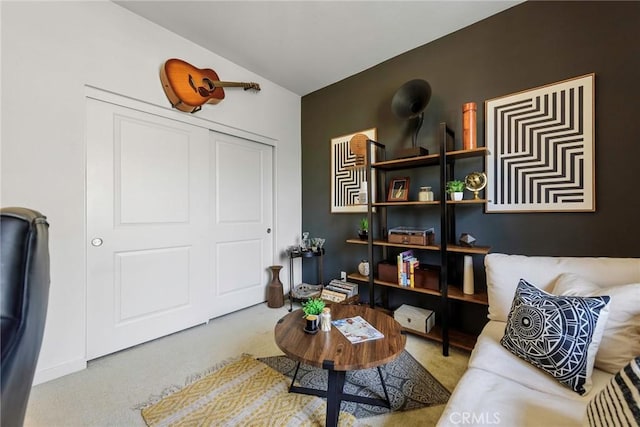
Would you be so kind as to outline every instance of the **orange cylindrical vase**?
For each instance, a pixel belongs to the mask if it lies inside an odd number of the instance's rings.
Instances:
[[[463,104],[463,149],[467,150],[477,148],[477,125],[476,118],[477,108],[476,103],[472,102]]]

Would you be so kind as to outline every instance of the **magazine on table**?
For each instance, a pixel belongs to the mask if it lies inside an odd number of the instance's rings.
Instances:
[[[358,343],[383,338],[384,336],[381,332],[376,329],[360,316],[356,316],[354,317],[335,320],[331,323],[352,343]]]

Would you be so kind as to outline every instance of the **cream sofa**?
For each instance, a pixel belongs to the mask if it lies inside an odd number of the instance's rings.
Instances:
[[[439,421],[438,426],[500,425],[507,426],[582,426],[589,400],[609,382],[616,370],[635,356],[640,355],[640,259],[625,258],[528,257],[519,255],[489,254],[485,259],[489,305],[489,321],[483,330],[470,357],[468,368],[456,387]],[[582,396],[560,383],[552,376],[509,352],[501,344],[516,288],[521,277],[546,292],[555,294],[587,296],[612,294],[603,337],[598,350],[592,375],[592,389]]]

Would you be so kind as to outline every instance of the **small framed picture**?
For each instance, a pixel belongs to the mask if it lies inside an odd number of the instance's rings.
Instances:
[[[403,177],[401,178],[394,178],[390,181],[387,199],[388,202],[404,201],[408,201],[409,185],[409,177]]]

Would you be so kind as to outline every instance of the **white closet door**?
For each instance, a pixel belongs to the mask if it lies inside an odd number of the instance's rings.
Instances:
[[[216,317],[266,300],[266,291],[270,278],[268,267],[273,263],[273,239],[272,222],[273,212],[272,147],[267,145],[224,134],[211,132],[212,196],[212,208],[214,212],[212,216],[212,260],[213,306],[209,317]]]
[[[204,322],[207,318],[210,272],[209,231],[209,130],[97,100],[87,99],[87,358],[91,359]]]

